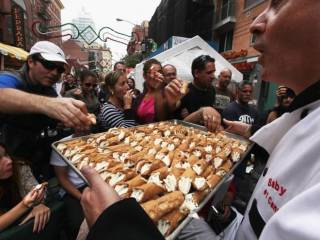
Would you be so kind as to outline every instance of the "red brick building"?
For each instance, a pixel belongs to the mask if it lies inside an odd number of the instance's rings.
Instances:
[[[39,34],[33,30],[33,25],[35,22],[39,22],[39,28],[42,32],[46,32],[49,26],[57,26],[61,25],[61,9],[63,9],[63,3],[59,0],[0,0],[0,42],[20,47],[28,51],[34,42],[41,40],[49,40],[61,46],[61,37],[56,38],[52,38],[53,35],[59,35],[59,31],[56,33],[48,35],[43,35]]]
[[[266,8],[268,1],[266,0],[216,0],[215,6],[216,6],[214,30],[214,40],[219,43],[219,51],[242,72],[245,74],[245,78],[252,78],[251,74],[257,60],[257,56],[260,54],[251,46],[254,42],[254,37],[249,30],[251,24],[256,17]]]
[[[269,2],[268,0],[215,0],[216,11],[215,13],[214,36],[214,40],[219,43],[219,52],[235,66],[238,70],[242,72],[244,76],[244,80],[248,80],[252,82],[254,86],[254,93],[259,109],[270,109],[275,104],[275,89],[277,85],[262,81],[261,77],[262,65],[257,64],[259,53],[252,47],[255,40],[255,38],[249,31],[251,25],[254,20],[267,6]]]

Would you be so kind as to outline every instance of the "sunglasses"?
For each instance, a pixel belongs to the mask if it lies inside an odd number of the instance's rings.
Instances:
[[[65,72],[65,69],[63,65],[57,64],[53,62],[45,60],[45,59],[39,57],[35,59],[36,61],[40,62],[43,66],[45,68],[48,70],[52,70],[57,69],[58,73],[61,74]]]
[[[96,88],[97,86],[97,84],[85,83],[84,86],[89,87],[91,87]]]

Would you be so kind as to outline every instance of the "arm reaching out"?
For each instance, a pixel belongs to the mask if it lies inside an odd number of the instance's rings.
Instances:
[[[60,121],[64,123],[67,127],[80,128],[84,128],[89,126],[90,122],[87,116],[87,110],[84,102],[69,98],[58,98],[48,97],[27,93],[19,90],[8,88],[0,89],[0,113],[19,113],[23,112],[28,113],[41,113],[46,115],[52,118]]]

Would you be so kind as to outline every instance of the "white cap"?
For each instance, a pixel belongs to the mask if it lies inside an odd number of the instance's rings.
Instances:
[[[67,62],[65,59],[65,55],[61,48],[58,47],[58,46],[51,42],[47,41],[39,41],[33,45],[29,53],[29,55],[37,54],[39,53],[45,60],[50,61],[58,62],[62,62],[67,64]]]

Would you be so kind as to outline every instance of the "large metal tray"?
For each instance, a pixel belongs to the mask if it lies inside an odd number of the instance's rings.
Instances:
[[[174,240],[178,236],[181,231],[192,219],[192,215],[197,212],[201,210],[219,189],[222,184],[226,181],[237,167],[244,159],[250,151],[253,145],[249,140],[241,136],[226,132],[225,133],[228,137],[241,140],[247,142],[248,144],[247,150],[243,154],[241,158],[232,168],[220,181],[210,193],[206,196],[197,209],[189,213],[188,215],[170,235],[166,237],[166,240]],[[86,179],[78,169],[66,158],[57,150],[57,144],[62,143],[77,139],[81,139],[85,140],[92,137],[100,135],[101,133],[93,134],[74,138],[66,140],[62,140],[52,143],[52,147],[55,152],[65,161],[68,166],[74,170],[87,185],[90,185]],[[192,123],[179,120],[164,121],[166,122],[170,122],[174,124],[179,124],[184,126],[193,128],[201,130],[207,133],[207,129],[203,126]],[[137,126],[131,128],[134,129],[143,125]]]

